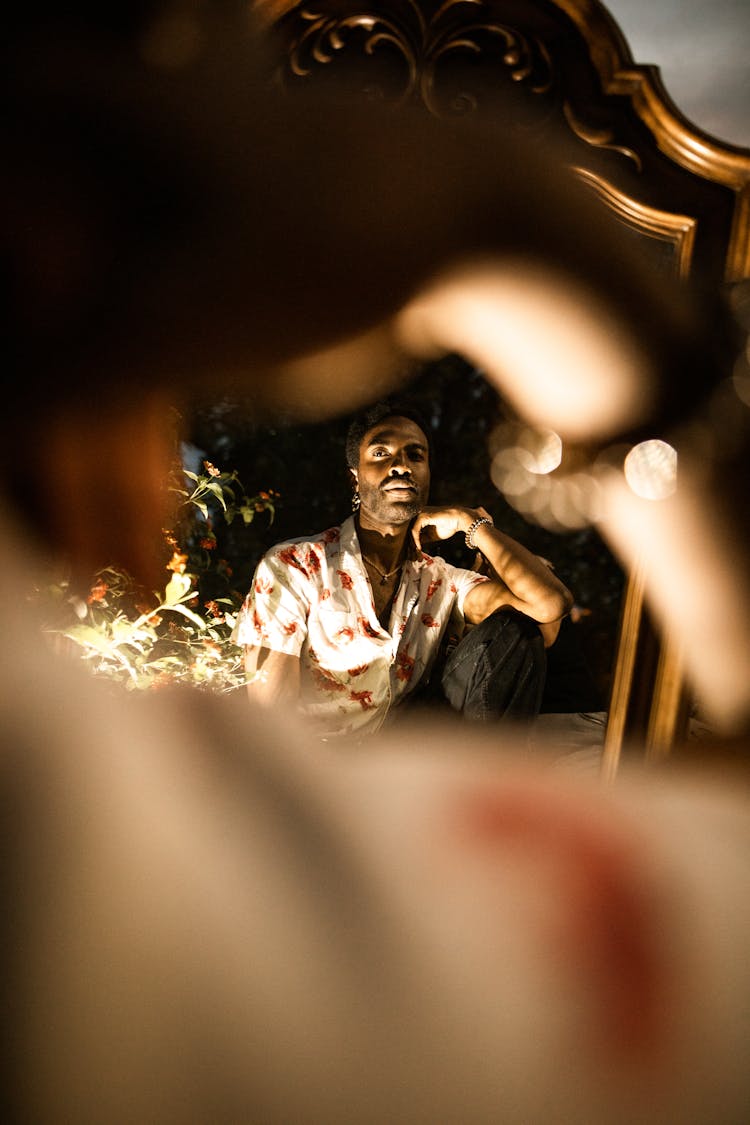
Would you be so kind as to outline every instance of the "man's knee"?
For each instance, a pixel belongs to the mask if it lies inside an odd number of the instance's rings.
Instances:
[[[450,705],[468,718],[488,720],[504,717],[520,718],[537,714],[544,685],[546,665],[544,642],[536,622],[513,608],[507,607],[496,611],[469,632],[458,645],[447,662],[442,677],[443,692]]]

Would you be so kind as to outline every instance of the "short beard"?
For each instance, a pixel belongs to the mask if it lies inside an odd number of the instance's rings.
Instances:
[[[419,514],[424,504],[419,494],[415,494],[413,501],[396,503],[388,500],[387,494],[378,488],[367,488],[364,493],[360,493],[362,507],[369,514],[384,523],[398,524],[410,522]]]

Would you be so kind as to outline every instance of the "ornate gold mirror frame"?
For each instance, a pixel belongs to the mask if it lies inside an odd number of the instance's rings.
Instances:
[[[278,45],[277,81],[298,93],[308,84],[343,86],[365,98],[384,98],[394,103],[417,102],[436,117],[501,113],[540,145],[551,130],[563,138],[570,165],[612,211],[653,253],[655,269],[716,288],[750,276],[750,152],[712,139],[694,127],[669,100],[656,67],[635,64],[623,34],[604,5],[595,0],[390,0],[376,4],[360,0],[320,0],[312,5],[291,0],[257,0],[255,5]],[[623,746],[635,739],[651,760],[666,754],[685,729],[686,699],[680,657],[669,638],[659,636],[644,602],[644,574],[637,568],[628,576],[617,647],[604,756],[605,775],[614,776]]]

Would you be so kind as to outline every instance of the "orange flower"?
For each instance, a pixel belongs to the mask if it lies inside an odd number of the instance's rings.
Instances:
[[[204,549],[208,550],[212,550],[216,548],[216,542],[215,538],[211,537],[205,537],[200,540],[200,546]]]
[[[220,470],[215,467],[212,463],[208,461],[204,461],[203,463],[206,471],[210,476],[217,477],[221,475]]]
[[[109,588],[107,583],[100,578],[96,582],[91,588],[90,592],[87,598],[87,604],[91,605],[95,602],[103,601]]]

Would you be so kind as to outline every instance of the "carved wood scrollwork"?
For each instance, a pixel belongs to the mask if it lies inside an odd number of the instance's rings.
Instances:
[[[643,163],[638,153],[626,145],[618,142],[616,131],[610,124],[604,127],[595,127],[584,121],[574,110],[571,104],[566,100],[563,106],[563,111],[565,119],[572,132],[580,139],[589,145],[611,151],[621,155],[631,162],[639,174],[643,169]]]
[[[361,72],[360,90],[364,97],[389,100],[396,105],[417,98],[436,117],[473,112],[489,91],[523,86],[529,94],[550,102],[555,80],[551,59],[543,41],[491,16],[487,4],[479,0],[448,0],[428,15],[415,0],[403,0],[396,4],[380,4],[342,12],[340,4],[325,1],[312,8],[299,6],[287,17],[291,34],[287,58],[278,75],[285,85],[293,78],[311,78],[318,68],[334,65],[349,51],[368,62]]]
[[[447,0],[437,4],[419,0],[393,0],[389,3],[342,3],[338,0],[323,0],[312,6],[280,0],[274,7],[286,11],[277,24],[284,29],[286,56],[276,76],[287,89],[299,80],[320,81],[324,70],[356,76],[354,86],[364,98],[398,104],[419,100],[434,116],[442,118],[486,110],[491,114],[505,102],[505,117],[517,131],[541,133],[553,117],[566,126],[579,141],[617,155],[641,172],[641,158],[622,136],[615,118],[588,120],[586,102],[574,104],[567,94],[561,63],[552,53],[559,31],[546,22],[537,23],[533,5],[525,10],[503,0]]]

